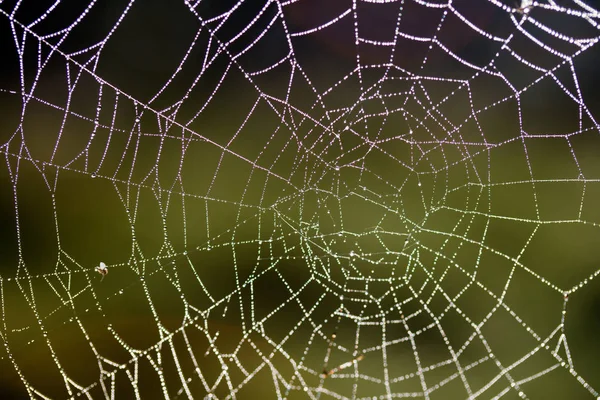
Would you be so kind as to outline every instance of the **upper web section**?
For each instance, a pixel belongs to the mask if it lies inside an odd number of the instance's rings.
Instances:
[[[395,399],[600,398],[600,282],[600,129],[600,13],[585,1],[435,0],[137,0],[0,0],[0,391],[5,398],[160,398]]]

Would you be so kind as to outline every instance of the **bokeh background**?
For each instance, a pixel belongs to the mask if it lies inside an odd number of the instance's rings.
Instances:
[[[303,0],[295,3],[252,1],[163,2],[159,0],[27,2],[0,1],[0,286],[1,302],[0,391],[3,398],[102,398],[113,393],[119,398],[252,398],[389,398],[392,393],[442,399],[469,397],[464,380],[479,398],[591,398],[600,387],[600,325],[599,264],[600,138],[596,118],[600,112],[598,28],[577,15],[537,7],[524,15],[513,10],[514,4],[471,0],[435,4],[409,0],[385,3]],[[557,38],[535,25],[535,20],[580,43]],[[474,30],[465,21],[496,37],[511,38],[507,46]],[[355,359],[365,357],[326,378],[320,374]],[[393,47],[355,40],[356,33],[372,41],[393,42]],[[103,279],[95,269],[103,261],[110,271]],[[336,21],[313,33],[295,36],[330,22]],[[559,5],[585,12],[572,1]],[[252,73],[284,60],[266,73]]]

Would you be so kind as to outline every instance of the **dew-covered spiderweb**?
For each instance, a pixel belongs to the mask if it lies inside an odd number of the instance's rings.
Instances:
[[[600,389],[600,136],[600,13],[587,1],[431,0],[131,0],[5,0],[0,2],[0,372],[2,398],[130,398],[207,399],[296,398],[327,399],[598,398]]]

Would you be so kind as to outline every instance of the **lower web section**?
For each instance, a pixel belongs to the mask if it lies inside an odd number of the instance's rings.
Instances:
[[[2,281],[4,315],[14,318],[14,309],[26,329],[11,333],[22,340],[10,342],[10,360],[32,397],[48,395],[101,397],[240,398],[259,395],[283,398],[394,398],[398,397],[467,398],[501,396],[510,392],[529,399],[553,391],[564,393],[595,391],[574,369],[565,322],[570,297],[513,259],[474,238],[491,225],[472,216],[440,219],[439,223],[455,225],[452,234],[439,235],[432,220],[404,233],[383,230],[385,223],[361,232],[331,231],[314,220],[322,208],[318,207],[308,223],[297,219],[298,209],[292,206],[263,210],[205,244],[179,254],[165,243],[156,257],[106,265],[106,274],[80,267],[65,251],[55,273],[22,278],[9,278]],[[336,209],[344,212],[344,201],[338,199]],[[310,190],[301,204],[310,204]],[[35,363],[26,361],[35,353]],[[61,391],[55,383],[65,382]]]

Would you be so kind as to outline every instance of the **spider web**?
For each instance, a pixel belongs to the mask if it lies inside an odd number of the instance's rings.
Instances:
[[[24,1],[0,1],[1,52],[0,223],[1,384],[4,397],[19,398],[275,398],[599,398],[598,267],[600,179],[597,66],[600,13],[580,0],[536,2],[383,0],[295,1]]]

